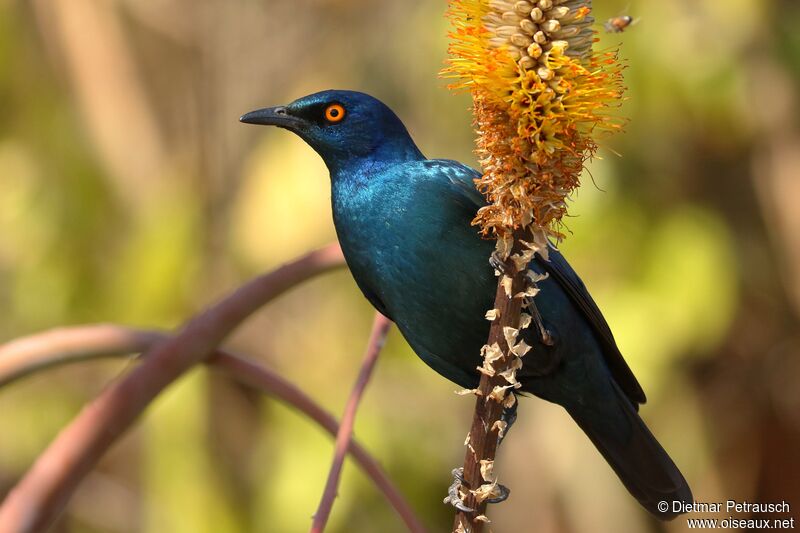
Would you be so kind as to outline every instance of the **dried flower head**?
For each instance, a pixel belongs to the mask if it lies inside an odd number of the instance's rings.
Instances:
[[[519,228],[532,228],[533,249],[542,249],[548,236],[559,238],[558,224],[566,211],[566,200],[577,185],[586,160],[596,151],[596,134],[621,129],[621,121],[608,114],[609,108],[619,105],[623,91],[621,69],[615,52],[593,53],[592,46],[595,36],[590,0],[450,0],[449,16],[453,25],[450,65],[443,73],[459,80],[450,87],[472,90],[474,104],[475,124],[478,135],[478,154],[484,175],[475,183],[491,204],[480,210],[474,222],[480,225],[484,235],[498,237],[498,250],[508,250],[512,233]]]

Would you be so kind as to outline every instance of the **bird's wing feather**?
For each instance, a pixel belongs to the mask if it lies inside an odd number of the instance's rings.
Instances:
[[[645,403],[646,397],[638,381],[619,350],[609,326],[580,278],[561,254],[554,249],[549,252],[549,261],[542,259],[541,263],[567,294],[572,302],[578,307],[594,331],[603,348],[602,352],[606,363],[614,379],[634,405]],[[453,186],[453,190],[463,202],[468,202],[475,211],[486,204],[485,199],[475,187],[473,179],[480,177],[480,173],[457,162],[448,160],[439,162]]]
[[[448,177],[455,191],[476,210],[486,205],[486,201],[483,195],[477,189],[475,185],[474,180],[480,177],[480,174],[472,169],[464,166],[457,162],[456,166],[448,173]]]
[[[589,322],[603,348],[602,352],[607,365],[612,375],[617,383],[634,405],[646,402],[646,397],[638,381],[619,350],[609,326],[581,279],[562,255],[552,248],[549,252],[549,261],[541,260],[540,263],[545,269],[558,283]]]

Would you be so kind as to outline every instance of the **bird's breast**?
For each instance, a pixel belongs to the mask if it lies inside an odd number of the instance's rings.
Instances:
[[[423,188],[403,187],[401,183],[386,181],[360,189],[350,188],[334,192],[333,205],[336,230],[351,272],[368,298],[377,298],[397,324],[415,351],[432,366],[452,380],[461,381],[448,373],[449,365],[474,371],[479,349],[488,329],[488,323],[483,318],[484,311],[490,307],[495,282],[488,260],[492,244],[481,240],[463,212],[440,195],[428,194]],[[439,369],[431,358],[441,360]]]

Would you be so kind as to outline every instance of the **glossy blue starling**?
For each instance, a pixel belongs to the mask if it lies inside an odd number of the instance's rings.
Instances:
[[[416,354],[441,375],[463,387],[475,388],[479,381],[480,351],[488,336],[489,324],[484,315],[492,306],[497,281],[489,260],[495,244],[480,237],[470,222],[485,201],[472,182],[480,173],[456,161],[427,159],[416,146],[401,120],[384,103],[363,93],[331,90],[306,96],[287,105],[256,110],[241,117],[241,122],[277,126],[297,134],[321,156],[330,171],[334,224],[346,261],[359,288],[376,309],[393,320]],[[548,261],[536,255],[528,268],[549,277],[538,283],[540,293],[534,298],[545,330],[553,339],[545,339],[541,328],[525,328],[524,339],[532,348],[518,374],[521,390],[562,406],[587,435],[642,507],[662,519],[674,518],[673,501],[692,502],[692,493],[680,471],[640,418],[637,407],[646,401],[644,392],[617,347],[609,327],[580,278],[557,249],[551,249]]]

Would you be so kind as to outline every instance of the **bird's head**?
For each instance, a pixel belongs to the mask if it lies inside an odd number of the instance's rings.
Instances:
[[[423,157],[413,142],[401,120],[382,102],[366,94],[352,91],[329,90],[303,97],[287,105],[261,109],[244,114],[239,120],[244,123],[276,126],[294,132],[309,144],[323,159],[332,172],[365,161],[375,162],[405,160]]]

